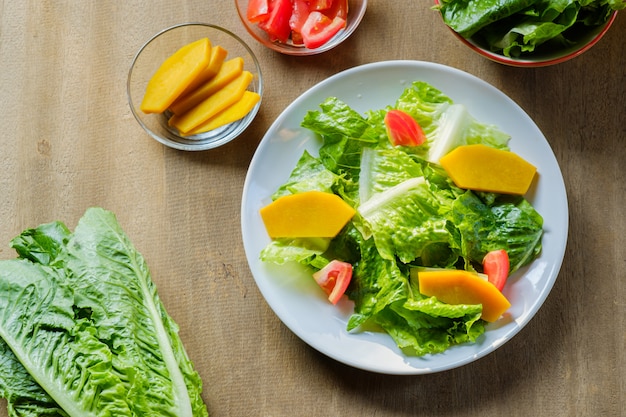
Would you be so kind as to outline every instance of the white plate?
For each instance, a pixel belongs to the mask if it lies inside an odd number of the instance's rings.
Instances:
[[[425,374],[451,369],[476,360],[495,350],[520,331],[538,311],[552,288],[562,264],[568,233],[568,205],[562,174],[550,146],[537,126],[517,104],[496,88],[465,72],[438,64],[415,61],[387,61],[360,66],[337,74],[316,85],[296,99],[273,123],[262,140],[251,162],[244,186],[242,201],[242,229],[244,246],[249,265],[259,289],[269,305],[286,326],[309,345],[331,358],[357,368],[387,374]],[[305,148],[315,156],[322,142],[308,130],[299,126],[308,110],[319,110],[319,106],[328,96],[336,96],[361,113],[394,104],[404,89],[417,80],[424,81],[439,89],[457,103],[466,105],[470,113],[480,121],[495,124],[512,136],[510,148],[538,168],[539,179],[527,197],[544,219],[543,250],[540,257],[511,277],[504,292],[513,305],[500,320],[487,326],[485,334],[476,343],[454,346],[441,354],[413,357],[404,355],[387,334],[374,332],[346,332],[346,325],[354,306],[347,299],[334,306],[327,301],[313,280],[297,267],[281,267],[261,262],[258,254],[270,242],[258,210],[270,201],[269,196],[285,182]]]

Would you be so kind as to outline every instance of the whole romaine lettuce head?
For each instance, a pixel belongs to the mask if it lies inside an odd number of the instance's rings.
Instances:
[[[71,416],[208,416],[201,396],[202,382],[185,351],[176,326],[160,300],[144,259],[135,249],[111,212],[98,208],[91,208],[84,213],[73,234],[59,221],[25,231],[11,242],[20,257],[0,262],[0,374],[0,394],[7,398],[10,416],[39,416],[48,415]]]
[[[561,48],[576,45],[587,28],[602,25],[608,20],[612,12],[626,8],[626,2],[619,0],[440,0],[440,5],[434,8],[439,10],[445,23],[456,32],[465,38],[471,38],[492,51],[512,58],[550,48]]]

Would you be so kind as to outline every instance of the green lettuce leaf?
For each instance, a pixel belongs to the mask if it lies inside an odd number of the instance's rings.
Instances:
[[[293,194],[312,190],[332,193],[339,190],[339,184],[341,177],[328,169],[319,159],[313,157],[309,152],[305,150],[292,172],[289,178],[272,196],[273,200],[285,195]]]
[[[490,24],[499,21],[515,14],[534,4],[538,0],[441,0],[441,6],[439,9],[446,24],[462,36],[468,38],[472,36],[481,29]]]
[[[359,182],[359,204],[363,205],[373,196],[397,185],[412,178],[420,177],[424,176],[422,164],[411,155],[397,148],[386,149],[388,148],[378,149],[368,147],[363,149],[361,159]]]
[[[66,417],[68,416],[41,387],[26,370],[22,364],[4,341],[0,339],[0,397],[7,400],[7,409],[9,417],[35,417],[39,416],[60,417]]]
[[[409,263],[422,256],[422,252],[432,245],[439,247],[439,243],[447,244],[450,239],[445,220],[440,214],[444,209],[441,205],[446,203],[432,193],[427,183],[423,177],[418,177],[406,181],[381,193],[375,195],[358,208],[360,215],[363,219],[362,233],[366,239],[372,236],[380,254],[384,259],[395,260],[397,256],[402,263]]]
[[[480,264],[485,255],[490,251],[500,249],[505,249],[509,256],[511,273],[533,260],[541,250],[541,238],[543,234],[543,220],[526,199],[504,196],[498,197],[492,194],[488,194],[481,199],[476,193],[468,191],[454,201],[452,209],[447,216],[454,228],[452,234],[455,238],[451,245],[459,249],[466,262]]]
[[[0,310],[4,312],[0,320],[0,335],[17,360],[12,362],[7,350],[2,356],[12,367],[2,372],[26,372],[33,378],[24,385],[32,388],[39,384],[40,404],[51,404],[50,399],[69,416],[128,416],[132,415],[207,416],[207,410],[201,398],[202,383],[184,349],[175,324],[162,305],[144,259],[136,250],[111,213],[100,208],[91,208],[81,218],[73,234],[69,234],[66,227],[57,222],[26,231],[11,242],[22,259],[0,261]],[[13,395],[6,400],[28,398],[30,391],[12,384],[9,379],[2,379],[3,392]]]
[[[538,52],[543,52],[570,47],[579,43],[589,28],[597,27],[607,22],[610,16],[614,11],[626,8],[626,3],[621,0],[441,0],[440,6],[436,7],[440,12],[445,23],[462,36],[472,40],[492,51],[511,57],[518,57]]]
[[[379,140],[369,131],[370,125],[366,118],[335,97],[331,97],[320,104],[321,111],[308,111],[301,124],[305,128],[309,129],[323,138],[324,144],[319,150],[320,159],[329,170],[337,174],[347,173],[351,178],[358,178],[358,168],[360,164],[360,157],[361,149],[369,144],[376,144]]]
[[[473,342],[484,333],[484,325],[480,318],[482,311],[482,305],[450,305],[441,302],[432,297],[424,297],[419,292],[411,271],[392,261],[383,259],[370,240],[362,243],[362,256],[354,269],[354,284],[350,286],[348,295],[355,303],[355,309],[347,325],[348,332],[362,327],[367,327],[371,323],[379,326],[390,335],[397,345],[409,355],[423,355],[443,352],[453,345],[468,342]]]

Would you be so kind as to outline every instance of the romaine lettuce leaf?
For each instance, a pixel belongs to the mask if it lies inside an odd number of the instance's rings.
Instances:
[[[289,178],[272,196],[273,200],[285,195],[314,190],[325,192],[333,192],[338,191],[339,187],[340,176],[329,170],[325,166],[319,159],[313,157],[309,152],[305,150],[291,173]]]
[[[281,265],[291,262],[295,262],[306,266],[308,265],[315,266],[320,270],[328,261],[323,258],[318,260],[326,251],[330,244],[330,238],[304,238],[292,239],[282,238],[272,240],[262,251],[260,255],[260,259],[265,262],[269,262]]]
[[[485,255],[490,251],[500,249],[505,249],[509,256],[511,273],[528,263],[538,255],[541,249],[541,239],[543,232],[543,219],[534,209],[528,201],[522,198],[504,197],[496,198],[491,194],[482,199],[475,193],[468,191],[453,202],[452,210],[446,215],[455,228],[451,235],[455,236],[452,246],[457,247],[467,263],[481,263]]]
[[[441,5],[440,10],[444,20],[451,28],[462,36],[468,38],[472,36],[478,31],[491,23],[499,21],[515,14],[537,2],[537,0],[441,0]]]
[[[387,190],[407,180],[414,178],[423,176],[423,167],[412,155],[395,148],[390,148],[376,149],[368,147],[362,150],[359,180],[359,204],[363,205],[374,195]]]
[[[0,268],[0,308],[3,312],[0,324],[0,336],[11,349],[15,356],[32,377],[69,416],[87,415],[131,415],[129,406],[124,397],[123,384],[119,374],[114,372],[109,347],[94,337],[94,328],[85,320],[75,316],[73,290],[58,272],[47,267],[24,260],[4,260]]]
[[[34,380],[7,345],[4,340],[0,339],[0,397],[6,399],[7,403],[7,409],[9,417],[35,417],[39,416],[58,417],[67,417],[67,415],[41,387]]]
[[[353,285],[349,286],[348,295],[355,303],[355,309],[347,324],[347,330],[352,331],[372,323],[379,326],[389,334],[400,348],[410,355],[422,355],[442,352],[455,344],[475,341],[484,331],[484,325],[480,319],[483,308],[479,305],[449,305],[441,302],[432,297],[425,297],[420,294],[411,274],[411,270],[393,261],[382,258],[370,239],[361,245],[362,255],[354,270]]]
[[[394,261],[397,257],[402,263],[409,263],[422,256],[422,252],[431,245],[446,244],[450,240],[445,218],[440,215],[446,209],[442,207],[446,203],[431,192],[427,183],[423,177],[418,177],[406,181],[381,193],[375,195],[357,209],[364,222],[360,230],[366,239],[372,236],[382,258]],[[452,204],[451,200],[446,204]]]
[[[9,408],[18,400],[31,397],[33,392],[43,399],[36,404],[50,405],[50,398],[69,416],[128,416],[132,415],[207,416],[207,411],[201,397],[202,383],[184,349],[175,324],[162,305],[144,259],[136,250],[117,222],[113,214],[103,209],[90,208],[80,220],[72,235],[62,223],[56,222],[26,231],[11,242],[21,258],[0,262],[0,310],[4,312],[0,319],[0,335],[17,360],[13,361],[7,349],[1,357],[4,363],[13,365],[2,373],[13,371],[25,375],[24,370],[33,378],[22,387],[14,385],[9,379],[2,379],[2,392],[11,395]],[[36,383],[43,391],[35,390]]]
[[[378,141],[376,135],[369,131],[370,125],[366,118],[335,97],[331,97],[320,104],[321,111],[308,111],[300,125],[309,129],[323,138],[324,143],[319,152],[320,159],[329,170],[337,174],[347,173],[350,177],[357,179],[361,151],[364,146],[375,145]]]

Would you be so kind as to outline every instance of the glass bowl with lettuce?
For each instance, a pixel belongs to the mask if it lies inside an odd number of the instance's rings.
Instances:
[[[440,12],[443,21],[463,43],[479,54],[493,61],[503,64],[520,67],[537,67],[558,64],[579,56],[598,43],[614,22],[618,10],[626,9],[626,3],[622,0],[506,0],[495,2],[491,0],[435,0],[434,10]]]

